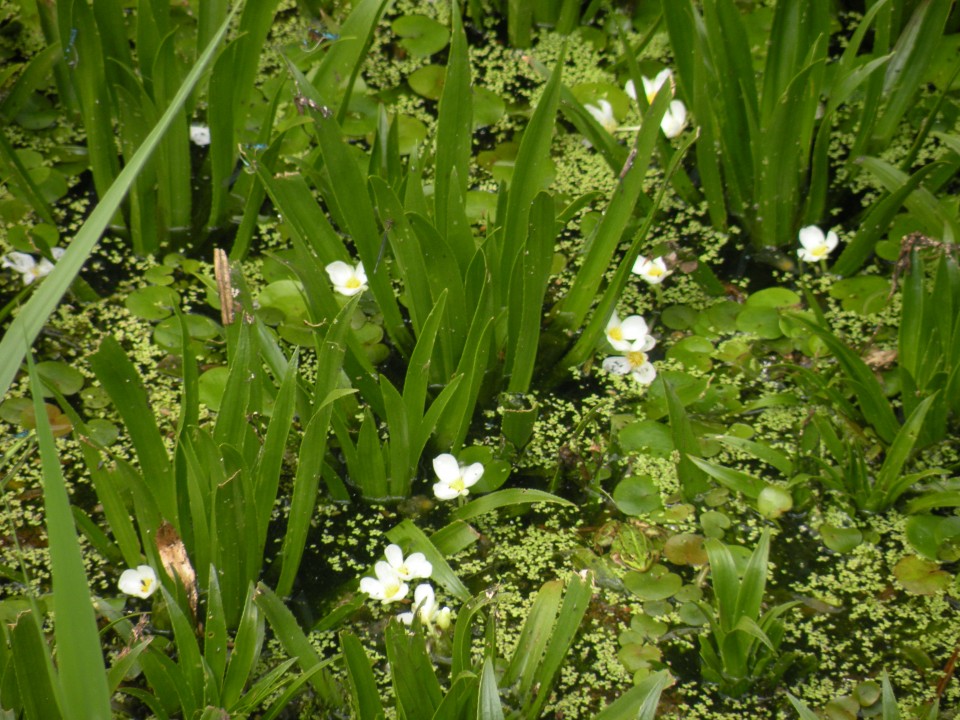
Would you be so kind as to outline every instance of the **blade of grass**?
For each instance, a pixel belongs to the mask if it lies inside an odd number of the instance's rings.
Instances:
[[[110,697],[96,619],[79,543],[54,438],[44,406],[41,383],[32,359],[29,355],[28,361],[42,470],[44,502],[53,586],[54,631],[57,644],[58,669],[65,716],[73,718],[102,718],[106,720],[112,716]]]

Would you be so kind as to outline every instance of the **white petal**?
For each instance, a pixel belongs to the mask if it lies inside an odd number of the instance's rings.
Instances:
[[[839,238],[835,232],[831,230],[827,233],[825,241],[827,248],[827,253],[832,252],[837,246],[839,242]]]
[[[410,572],[411,578],[429,578],[432,574],[432,564],[427,560],[422,552],[417,552],[410,555],[406,561],[406,566]]]
[[[382,584],[376,579],[369,577],[364,577],[360,579],[359,587],[360,591],[365,593],[375,599],[383,599],[384,595],[384,589]]]
[[[661,128],[667,138],[674,138],[681,134],[686,125],[687,119],[687,114],[685,106],[681,100],[673,100],[661,121]]]
[[[210,144],[211,139],[210,130],[208,126],[200,124],[191,124],[189,128],[189,139],[195,144],[199,146],[206,146]]]
[[[460,495],[460,493],[452,488],[448,483],[444,482],[433,484],[433,491],[436,497],[441,500],[450,500],[454,499]]]
[[[624,375],[631,371],[631,367],[627,358],[620,356],[615,356],[613,357],[608,357],[603,361],[602,366],[605,371],[613,374]]]
[[[55,261],[60,260],[66,252],[66,248],[57,247],[51,248],[51,254]]]
[[[55,265],[45,258],[41,258],[34,268],[33,273],[35,277],[40,278],[47,276],[53,271]]]
[[[461,472],[462,479],[465,487],[470,487],[477,483],[485,471],[482,463],[476,462],[462,469]]]
[[[414,617],[413,611],[401,613],[397,616],[400,621],[404,624],[408,626],[412,625]]]
[[[459,464],[457,460],[452,454],[444,453],[433,459],[433,467],[436,474],[440,480],[447,484],[461,478],[461,473]]]
[[[354,268],[342,261],[334,261],[326,266],[326,270],[331,281],[335,285],[345,285],[355,274]]]
[[[400,547],[395,544],[389,544],[385,550],[385,556],[390,566],[396,570],[400,568],[404,563],[403,553]]]
[[[645,339],[648,335],[649,330],[646,321],[640,315],[631,315],[624,319],[622,323],[622,332],[625,339],[633,341]]]
[[[3,257],[2,265],[13,269],[24,274],[32,271],[36,263],[35,259],[29,254],[18,252],[11,252]]]
[[[822,231],[816,226],[809,226],[802,228],[799,232],[799,239],[801,244],[804,248],[811,249],[824,244],[826,240]]]
[[[428,607],[435,604],[435,596],[434,591],[431,585],[427,583],[423,583],[418,585],[414,593],[414,607],[424,605],[422,606]]]
[[[638,256],[632,268],[632,273],[640,275],[644,275],[651,265],[651,261],[643,256]]]
[[[357,264],[355,271],[355,275],[360,282],[365,285],[367,284],[368,280],[367,276],[366,276],[362,261]]]
[[[656,377],[656,369],[651,363],[647,362],[642,365],[638,368],[633,369],[632,375],[634,379],[642,384],[647,385],[651,384]]]
[[[635,101],[637,100],[637,96],[636,89],[634,81],[631,79],[626,82],[624,88],[625,92],[629,97]]]

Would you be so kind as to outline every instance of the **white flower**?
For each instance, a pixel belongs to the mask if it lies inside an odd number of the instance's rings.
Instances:
[[[664,134],[668,138],[674,138],[680,135],[686,126],[687,120],[687,114],[685,106],[683,102],[679,100],[672,100],[666,112],[661,121],[661,128]]]
[[[429,578],[432,573],[432,566],[422,552],[415,552],[404,559],[402,549],[397,544],[389,544],[385,550],[385,555],[388,563],[401,580],[407,581],[417,578]]]
[[[665,69],[660,72],[652,79],[643,76],[642,81],[644,88],[645,94],[648,104],[652,104],[659,90],[667,83],[670,88],[673,95],[674,81],[671,69]],[[631,96],[636,99],[635,91]]]
[[[640,255],[635,262],[632,271],[635,274],[639,275],[646,281],[651,284],[659,284],[671,273],[662,257],[650,259]]]
[[[470,487],[474,485],[483,474],[484,468],[482,464],[477,462],[467,466],[460,465],[452,454],[446,453],[440,455],[433,460],[433,467],[440,481],[433,486],[434,495],[439,499],[448,500],[468,495]]]
[[[385,604],[402,600],[408,592],[408,586],[388,563],[383,561],[378,561],[374,568],[376,578],[364,577],[360,580],[359,588],[363,592]]]
[[[346,296],[352,296],[367,289],[367,278],[361,261],[355,268],[342,261],[334,261],[326,266],[326,270],[337,292]]]
[[[599,107],[587,103],[584,107],[605,130],[612,134],[617,130],[619,124],[613,112],[612,106],[605,98],[598,101]]]
[[[133,596],[146,599],[156,590],[158,583],[156,574],[152,567],[148,565],[141,565],[134,569],[127,569],[121,575],[118,582],[118,586],[121,592]]]
[[[189,127],[189,137],[191,142],[198,146],[204,147],[209,145],[211,141],[210,130],[208,126],[201,124],[191,124]]]
[[[656,344],[655,338],[648,334],[646,322],[638,316],[630,316],[621,324],[623,338],[618,343],[617,349],[625,353],[625,355],[606,358],[602,364],[604,370],[611,373],[621,375],[631,374],[636,381],[645,385],[652,383],[656,376],[656,370],[648,358],[647,354]],[[608,324],[608,339],[610,336],[610,324]]]
[[[398,617],[405,625],[412,625],[416,612],[424,626],[430,627],[435,626],[442,630],[449,628],[451,617],[451,611],[449,607],[440,608],[437,604],[434,591],[431,585],[423,583],[416,588],[414,594],[414,611],[400,613]]]
[[[615,312],[611,317],[606,327],[606,336],[609,343],[615,350],[624,351],[633,350],[635,345],[640,342],[636,349],[644,352],[653,348],[656,340],[648,334],[648,325],[641,316],[635,315],[628,316],[621,321]]]
[[[44,277],[54,270],[54,264],[44,257],[37,262],[32,255],[20,252],[11,252],[2,258],[0,266],[12,268],[21,274],[24,285],[29,285],[36,279]],[[59,260],[65,252],[64,248],[55,247],[50,251],[55,260]]]
[[[825,259],[837,246],[839,242],[837,234],[831,230],[825,235],[817,226],[806,226],[799,231],[799,238],[802,246],[797,253],[800,260],[807,262],[817,262]]]

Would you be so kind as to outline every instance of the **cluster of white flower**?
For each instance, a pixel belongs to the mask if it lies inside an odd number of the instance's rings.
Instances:
[[[336,292],[349,297],[367,289],[368,280],[361,261],[354,268],[342,261],[334,261],[325,267]]]
[[[655,346],[656,340],[650,335],[646,321],[638,315],[632,315],[621,320],[614,312],[606,327],[606,338],[613,349],[625,353],[621,356],[608,357],[604,360],[602,366],[605,371],[619,375],[630,374],[634,380],[644,385],[652,384],[656,376],[656,369],[649,360],[647,353]]]
[[[389,544],[385,550],[386,560],[375,563],[374,570],[376,577],[363,577],[360,581],[360,590],[372,598],[387,604],[404,600],[409,590],[408,581],[416,579],[429,579],[433,571],[432,565],[421,552],[415,552],[405,558],[400,547],[395,544]],[[452,612],[449,607],[441,607],[437,602],[433,587],[428,583],[421,583],[415,588],[413,610],[399,614],[400,621],[408,625],[412,624],[415,614],[419,616],[424,628],[431,632],[448,628],[450,624]]]
[[[476,462],[466,466],[460,464],[453,454],[445,453],[436,457],[433,461],[433,467],[439,481],[433,485],[433,490],[436,497],[441,500],[450,500],[469,495],[469,488],[478,482],[484,471],[483,464]]]
[[[671,139],[681,135],[687,124],[687,111],[683,101],[674,98],[670,103],[666,112],[661,121],[661,129],[666,137]],[[612,134],[618,131],[631,132],[638,130],[637,127],[621,127],[615,115],[612,104],[607,99],[598,99],[597,105],[587,104],[584,107],[605,130]],[[660,89],[665,85],[669,85],[672,95],[675,91],[675,84],[672,73],[669,69],[664,69],[653,79],[642,77],[647,102],[652,103]],[[637,96],[635,85],[631,79],[626,84],[624,89],[628,96],[636,102]]]

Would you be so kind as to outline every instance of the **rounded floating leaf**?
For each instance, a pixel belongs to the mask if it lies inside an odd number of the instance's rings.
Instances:
[[[736,328],[736,319],[744,307],[740,304],[732,301],[722,301],[706,309],[703,314],[710,325],[715,331],[723,333],[732,333]]]
[[[413,91],[426,98],[438,101],[442,93],[445,77],[445,67],[438,65],[427,65],[416,70],[408,77],[407,81]]]
[[[63,395],[71,395],[77,393],[83,387],[84,377],[79,371],[63,362],[59,361],[45,361],[36,365],[37,372],[46,385],[51,386]],[[53,394],[44,389],[43,394],[47,396]]]
[[[692,308],[686,305],[673,305],[665,308],[661,316],[661,322],[667,327],[674,330],[685,330],[691,328],[697,320],[699,316],[698,312]]]
[[[852,698],[848,696],[832,699],[824,709],[825,717],[829,720],[856,720],[858,716],[859,704]]]
[[[272,308],[283,313],[284,319],[289,322],[302,320],[308,316],[307,307],[302,284],[297,281],[289,279],[285,280],[279,280],[268,285],[261,291],[258,297],[258,302],[261,308]]]
[[[793,499],[791,493],[784,488],[773,485],[767,485],[760,493],[757,499],[757,504],[758,510],[762,516],[768,519],[776,519],[793,508]]]
[[[713,367],[711,356],[714,350],[713,344],[705,338],[696,335],[692,335],[683,339],[671,346],[666,355],[667,359],[676,359],[688,368],[707,372]]]
[[[632,476],[624,479],[614,488],[613,498],[619,510],[627,515],[634,516],[643,516],[661,509],[662,505],[659,489],[651,478],[647,476]]]
[[[633,672],[645,668],[649,668],[651,663],[660,661],[661,657],[661,651],[654,645],[630,643],[621,647],[618,653],[618,657],[628,671]]]
[[[497,94],[486,88],[475,86],[472,90],[473,108],[473,129],[477,129],[495,124],[502,118],[506,111],[506,104]]]
[[[861,314],[872,314],[880,311],[888,304],[890,291],[890,279],[876,276],[857,276],[839,280],[831,284],[829,291],[830,296],[840,300],[844,310],[851,311]]]
[[[745,308],[782,308],[799,306],[801,302],[800,296],[795,292],[786,288],[780,287],[771,287],[759,291],[750,295],[746,301]]]
[[[641,420],[628,424],[620,430],[619,441],[623,450],[630,452],[645,450],[658,457],[668,457],[674,451],[674,444],[672,434],[669,427],[662,423],[652,420]]]
[[[671,537],[664,543],[663,554],[665,558],[676,565],[705,565],[708,560],[704,545],[704,540],[703,536],[687,533],[682,533]]]
[[[643,636],[654,640],[665,634],[668,630],[669,626],[663,622],[658,620],[651,616],[646,614],[641,613],[633,616],[630,623],[630,628]]]
[[[940,569],[939,565],[916,556],[909,556],[900,560],[893,569],[893,573],[902,586],[911,594],[924,595],[933,595],[943,591],[950,585],[952,575]]]
[[[158,321],[169,317],[173,312],[175,307],[179,306],[180,300],[178,293],[171,288],[161,285],[150,285],[136,290],[128,295],[124,302],[127,309],[135,316],[148,321]]]
[[[427,129],[423,122],[418,119],[404,115],[400,115],[396,120],[398,124],[399,152],[403,155],[408,155],[414,152],[417,147],[422,144],[427,135]]]
[[[645,572],[629,572],[624,577],[624,583],[629,590],[642,599],[648,601],[660,601],[671,597],[681,589],[683,582],[681,577],[671,572],[664,565],[655,565]]]
[[[863,541],[862,533],[857,528],[842,528],[827,524],[823,524],[818,528],[825,545],[830,549],[840,553],[849,553]]]
[[[880,698],[882,690],[880,684],[873,680],[869,680],[859,683],[853,690],[852,695],[861,707],[867,707],[872,705],[877,702]]]
[[[154,341],[163,348],[173,352],[179,352],[181,345],[181,330],[178,318],[170,317],[158,323],[154,331]],[[220,331],[219,325],[209,317],[193,314],[185,314],[184,318],[189,336],[193,340],[207,340],[217,336]]]
[[[449,30],[443,25],[429,17],[417,14],[408,14],[397,18],[392,25],[393,32],[401,37],[400,44],[411,54],[418,57],[428,57],[443,49],[449,42]]]
[[[730,527],[731,521],[727,515],[718,511],[708,511],[700,515],[700,523],[704,530],[704,533],[707,537],[719,539],[723,537],[724,530]]]
[[[110,405],[110,399],[108,393],[100,386],[89,386],[82,389],[80,393],[80,397],[83,403],[87,408],[94,409],[101,409]]]
[[[114,424],[99,418],[95,418],[86,423],[90,432],[92,439],[103,446],[109,446],[113,444],[119,436],[119,430]]]
[[[736,322],[737,329],[741,332],[754,334],[763,339],[773,340],[782,336],[779,313],[776,308],[765,306],[755,306],[753,307],[745,307],[737,317]]]
[[[174,282],[173,271],[172,267],[164,265],[158,265],[148,268],[144,273],[144,279],[148,282],[154,285],[169,285]]]
[[[687,602],[680,606],[678,610],[678,614],[681,621],[686,625],[695,627],[704,625],[708,623],[708,619],[699,606],[695,603],[691,602]]]
[[[200,402],[215,411],[219,410],[221,400],[223,396],[229,374],[229,369],[225,365],[220,367],[215,367],[203,373],[198,380],[198,391]]]
[[[23,426],[23,418],[27,408],[32,408],[32,402],[29,398],[17,397],[5,399],[0,405],[0,419],[14,425]],[[33,415],[31,410],[30,416],[32,419]]]

